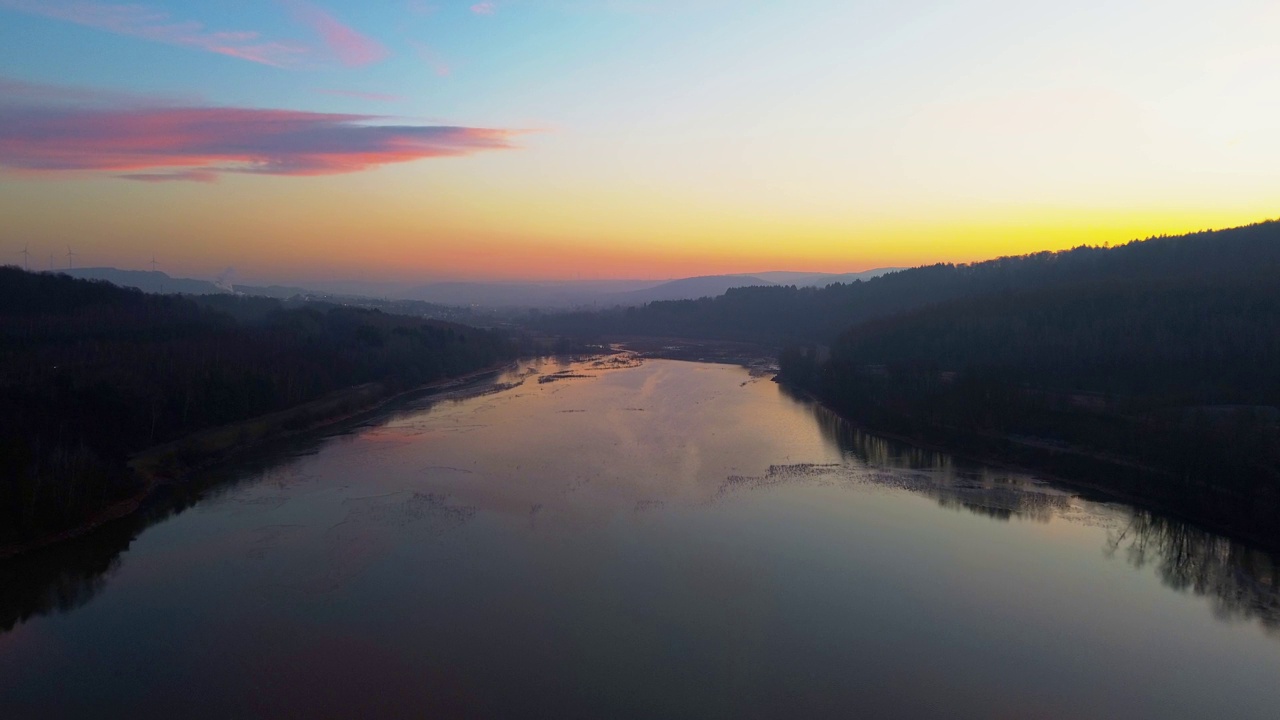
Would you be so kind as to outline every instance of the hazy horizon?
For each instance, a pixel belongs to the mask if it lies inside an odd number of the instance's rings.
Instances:
[[[196,269],[190,272],[173,271],[156,254],[135,265],[82,262],[83,255],[69,245],[61,254],[43,254],[26,243],[30,271],[108,269],[136,272],[144,272],[154,269],[175,278],[185,278],[216,282],[225,279],[233,284],[252,285],[376,285],[406,288],[427,284],[443,283],[569,285],[640,283],[662,283],[705,277],[737,276],[748,277],[778,274],[803,276],[848,275],[880,271],[892,271],[944,263],[976,263],[1005,257],[1084,246],[1100,247],[1145,240],[1160,236],[1231,229],[1279,219],[1267,216],[1232,225],[1190,228],[1183,233],[1149,233],[1112,241],[1082,241],[1066,247],[1030,247],[1018,252],[975,257],[958,260],[940,257],[909,264],[826,270],[799,270],[779,268],[717,272],[700,272],[688,275],[654,276],[557,275],[541,276],[424,273],[411,276],[393,273],[377,277],[373,272],[358,275],[335,273],[300,274],[287,272],[265,273],[228,266]],[[9,260],[0,263],[22,267],[23,249],[18,249]],[[68,252],[74,253],[74,264],[68,264]]]
[[[416,278],[333,276],[307,276],[259,275],[242,272],[237,268],[224,268],[220,271],[179,274],[157,265],[155,271],[176,279],[181,278],[217,282],[225,278],[230,284],[247,285],[305,285],[309,283],[321,285],[379,285],[408,288],[426,284],[443,284],[544,285],[548,286],[571,285],[612,285],[648,283],[657,284],[708,277],[742,277],[746,278],[780,274],[800,276],[838,276],[903,269],[898,267],[879,267],[845,271],[765,270],[666,277],[523,277],[450,276],[426,275]],[[33,272],[48,271],[58,272],[98,270],[115,270],[127,272],[152,272],[150,261],[140,266],[81,264],[68,267],[64,253],[62,266],[55,263],[51,269],[48,262],[42,265],[31,262],[28,269]],[[18,250],[19,261],[9,261],[1,264],[22,267],[21,250]],[[36,258],[35,252],[30,252],[31,257]],[[787,283],[774,280],[778,285]]]

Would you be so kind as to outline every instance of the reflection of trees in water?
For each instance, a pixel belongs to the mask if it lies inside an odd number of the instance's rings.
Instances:
[[[400,401],[304,436],[295,436],[266,444],[232,464],[193,474],[179,485],[169,486],[148,500],[143,510],[107,525],[85,536],[0,562],[0,634],[34,617],[56,612],[66,612],[82,607],[103,590],[132,541],[147,529],[204,502],[261,482],[286,485],[299,480],[291,471],[300,458],[317,453],[323,444],[335,440],[354,441],[361,429],[418,414],[442,400],[466,399],[469,393],[484,393],[487,385],[497,381],[488,376],[443,392],[432,389],[402,397]]]
[[[143,531],[204,501],[224,495],[246,485],[276,479],[304,455],[314,451],[324,439],[318,436],[301,445],[293,444],[287,453],[266,451],[252,458],[247,458],[232,468],[193,477],[180,486],[173,486],[149,500],[143,510],[109,524],[85,536],[0,562],[0,633],[6,632],[34,617],[57,612],[69,612],[85,605],[106,587],[111,575],[119,566],[122,555]]]
[[[940,477],[934,484],[921,484],[916,490],[934,499],[941,507],[966,511],[1000,521],[1007,521],[1013,518],[1025,519],[1046,523],[1072,505],[1072,496],[1039,490],[1032,487],[1009,482],[1002,476],[996,475],[993,480],[959,474]]]
[[[1280,635],[1280,561],[1271,555],[1169,517],[1136,508],[1124,508],[1124,520],[1109,530],[1105,550],[1108,557],[1122,556],[1136,568],[1152,566],[1166,587],[1211,599],[1215,615],[1223,620],[1258,619],[1271,634]],[[851,454],[872,468],[892,468],[901,472],[876,476],[884,481],[931,497],[944,507],[965,510],[1001,521],[1016,517],[1047,521],[1071,506],[1071,496],[1040,491],[1024,477],[958,468],[953,457],[865,433],[824,407],[814,404],[813,411],[819,428],[847,455]],[[894,480],[898,475],[920,478],[912,483]]]
[[[0,632],[7,632],[30,618],[52,612],[66,612],[85,605],[104,588],[109,577],[119,565],[119,559],[134,535],[122,526],[125,520],[95,537],[93,543],[79,540],[0,563]]]
[[[1128,523],[1109,532],[1106,549],[1108,556],[1122,555],[1135,567],[1153,566],[1164,583],[1173,589],[1211,598],[1215,615],[1223,619],[1258,619],[1271,634],[1280,634],[1280,569],[1275,558],[1266,553],[1174,520],[1141,510],[1133,510]]]
[[[964,510],[998,520],[1006,521],[1014,517],[1046,522],[1071,505],[1072,498],[1036,482],[1024,475],[1007,473],[976,465],[971,467],[960,464],[951,455],[865,433],[822,405],[812,404],[816,421],[824,435],[835,442],[844,455],[854,457],[870,468],[888,468],[901,472],[872,474],[872,480],[883,485],[890,485],[928,496],[947,509]]]
[[[889,467],[898,469],[927,470],[948,473],[956,471],[954,458],[950,455],[891,440],[864,432],[853,426],[825,407],[817,406],[815,410],[819,424],[825,434],[837,441],[841,450],[846,454],[851,453],[868,465],[875,467]]]

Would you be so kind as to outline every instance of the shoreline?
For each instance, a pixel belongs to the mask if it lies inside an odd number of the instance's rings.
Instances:
[[[392,403],[415,394],[458,389],[515,367],[515,360],[499,363],[451,378],[445,378],[390,394],[380,382],[352,386],[291,408],[225,425],[201,430],[173,441],[143,449],[129,456],[126,467],[142,481],[142,487],[132,495],[114,502],[74,527],[28,541],[0,546],[0,562],[88,535],[105,526],[139,512],[161,488],[181,483],[195,473],[214,467],[267,444],[318,431],[379,410]]]
[[[947,454],[967,461],[1031,475],[1080,494],[1091,493],[1098,497],[1084,499],[1102,502],[1120,502],[1137,509],[1160,513],[1272,555],[1280,555],[1280,543],[1276,539],[1238,528],[1217,520],[1179,509],[1174,502],[1154,495],[1128,491],[1112,483],[1090,481],[1067,475],[1049,468],[1048,456],[1043,464],[1012,461],[993,451],[988,452],[932,438],[916,437],[875,427],[836,409],[811,392],[775,377],[774,381],[786,389],[811,401],[857,428],[880,437],[923,449]],[[975,440],[1017,446],[1025,452],[1042,455],[1065,455],[1106,468],[1109,472],[1126,472],[1145,473],[1149,476],[1165,473],[1156,469],[1134,465],[1123,458],[1113,458],[1078,447],[1045,448],[1004,436],[980,436]],[[946,428],[929,427],[934,434],[948,432]],[[1205,491],[1226,493],[1206,484]],[[1193,497],[1184,502],[1195,502]]]

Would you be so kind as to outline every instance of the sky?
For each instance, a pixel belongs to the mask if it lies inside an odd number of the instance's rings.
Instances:
[[[1082,0],[1064,4],[1033,1],[691,0],[218,0],[0,0],[0,247],[3,263],[48,267],[115,265],[203,278],[233,270],[240,281],[662,278],[775,270],[847,272],[880,267],[955,262],[1244,224],[1280,216],[1280,5],[1272,1]]]

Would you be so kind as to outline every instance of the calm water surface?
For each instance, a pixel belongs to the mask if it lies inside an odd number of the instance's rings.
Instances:
[[[1280,583],[1273,558],[1169,520],[1120,506],[1090,502],[1024,475],[958,465],[948,457],[876,440],[741,367],[620,359],[526,365],[480,396],[420,400],[332,437],[298,443],[218,472],[190,497],[177,499],[144,522],[0,571],[0,714],[1,718],[496,717],[614,718],[621,717],[1262,718],[1280,717]]]

